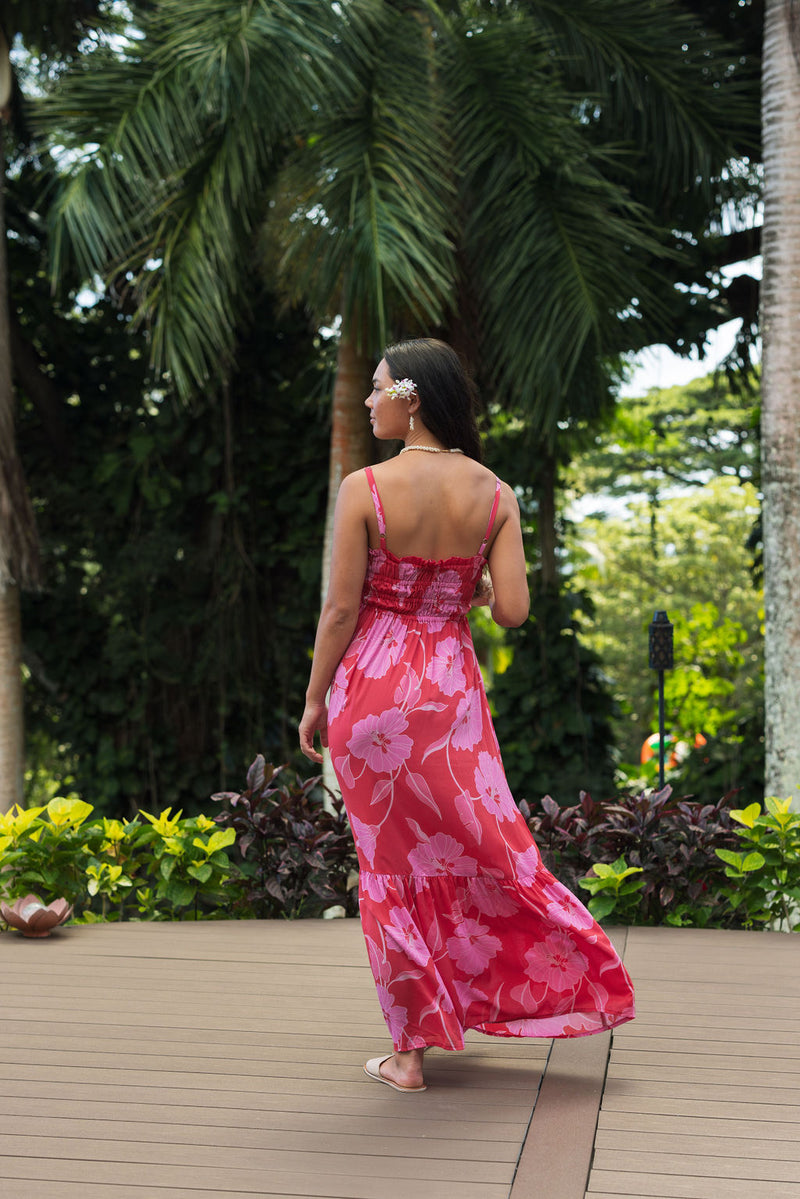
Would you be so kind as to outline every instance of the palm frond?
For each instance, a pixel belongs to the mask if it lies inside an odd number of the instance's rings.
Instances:
[[[387,6],[374,24],[372,45],[359,85],[348,106],[320,120],[279,181],[277,208],[270,226],[283,249],[280,268],[285,285],[298,297],[303,296],[320,316],[337,312],[375,347],[386,341],[391,312],[405,312],[423,325],[441,322],[452,289],[455,269],[450,229],[454,196],[449,145],[431,82],[434,70],[431,28]]]
[[[575,119],[574,97],[568,93],[533,21],[520,18],[483,29],[480,36],[451,38],[446,84],[453,111],[454,156],[461,165],[460,196],[465,217],[463,231],[464,255],[473,278],[478,281],[484,353],[501,392],[527,410],[540,435],[551,437],[567,406],[589,417],[608,397],[607,378],[595,370],[593,378],[604,385],[582,395],[589,378],[586,364],[618,352],[625,337],[636,339],[636,311],[652,311],[658,303],[643,264],[668,252],[643,211],[608,173],[623,171],[624,152],[595,148],[584,126]],[[622,330],[626,312],[634,329]],[[497,71],[501,60],[508,64],[505,73]]]
[[[348,92],[348,75],[336,53],[344,22],[335,5],[307,0],[258,0],[237,7],[219,0],[161,0],[154,10],[141,45],[130,43],[125,54],[93,55],[92,71],[76,71],[41,108],[38,121],[69,148],[88,147],[67,171],[53,212],[54,275],[63,278],[72,255],[86,276],[97,272],[130,292],[137,320],[151,324],[154,365],[172,373],[183,395],[221,374],[233,350],[234,330],[252,257],[251,241],[284,142],[316,102]],[[353,42],[358,42],[362,8],[355,4],[352,17]]]
[[[52,69],[54,61],[76,53],[83,39],[95,37],[99,31],[118,34],[123,29],[124,19],[116,6],[106,4],[103,0],[82,0],[78,3],[55,3],[51,0],[4,0],[0,22],[10,41],[19,33],[27,50],[36,55],[44,73]]]
[[[676,0],[569,0],[520,0],[520,6],[536,23],[543,39],[560,60],[567,85],[596,96],[596,105],[585,110],[588,119],[601,125],[604,137],[628,142],[642,153],[652,185],[652,199],[665,193],[673,198],[683,189],[699,189],[708,199],[721,169],[730,158],[757,154],[760,134],[758,104],[758,64],[742,60],[740,49],[725,42]]]

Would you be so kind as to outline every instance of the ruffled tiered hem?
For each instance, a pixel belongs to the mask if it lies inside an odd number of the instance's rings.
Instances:
[[[578,900],[542,867],[525,880],[483,874],[464,877],[444,875],[401,875],[361,872],[360,894],[362,927],[384,1017],[396,1051],[437,1046],[449,1050],[462,1050],[467,1028],[500,1037],[581,1037],[608,1030],[634,1018],[633,994],[629,977],[608,937]]]

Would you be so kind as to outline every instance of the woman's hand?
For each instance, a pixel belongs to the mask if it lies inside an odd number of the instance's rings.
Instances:
[[[490,576],[488,570],[484,569],[484,571],[479,579],[471,600],[471,607],[476,607],[487,606],[491,609],[494,603],[494,593]]]
[[[311,703],[307,701],[299,727],[299,738],[301,750],[305,756],[314,762],[320,764],[324,761],[322,753],[318,752],[314,746],[315,733],[319,731],[322,746],[327,748],[328,744],[327,723],[328,717],[327,704],[323,701]]]

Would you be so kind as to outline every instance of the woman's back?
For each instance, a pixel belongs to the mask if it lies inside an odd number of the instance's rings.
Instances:
[[[471,558],[477,555],[487,529],[496,491],[496,477],[482,465],[461,455],[433,455],[418,451],[401,456],[372,468],[386,523],[386,547],[393,556],[441,560],[453,557]],[[374,549],[380,547],[376,513],[372,509],[368,521],[370,546]]]

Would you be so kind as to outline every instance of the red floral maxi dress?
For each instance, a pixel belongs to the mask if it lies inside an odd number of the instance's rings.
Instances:
[[[379,1000],[396,1051],[433,1046],[461,1050],[467,1027],[496,1036],[564,1037],[590,1035],[634,1018],[632,982],[609,940],[582,904],[544,868],[537,848],[508,788],[466,615],[481,571],[499,500],[499,480],[485,538],[476,556],[435,561],[393,555],[386,547],[384,514],[371,469],[366,470],[380,533],[380,549],[371,549],[357,628],[332,681],[328,726],[330,750],[354,834],[360,865],[360,915]]]

